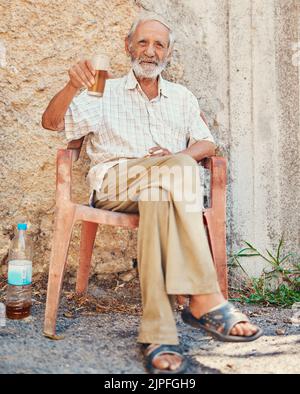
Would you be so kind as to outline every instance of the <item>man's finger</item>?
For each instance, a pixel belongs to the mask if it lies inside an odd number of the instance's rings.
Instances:
[[[148,150],[150,151],[154,151],[159,149],[163,149],[159,146],[156,146],[152,147]]]
[[[86,86],[86,87],[91,86],[92,86],[92,83],[88,78],[82,69],[79,65],[76,65],[74,70],[78,79],[79,77],[80,79]]]
[[[163,149],[160,147],[152,147],[154,148],[150,148],[149,151],[150,154],[155,153],[159,153],[161,151],[162,153]]]
[[[91,62],[88,60],[86,60],[85,64],[86,66],[89,70],[94,77],[96,73],[96,71],[93,67]]]
[[[167,153],[161,152],[163,153],[159,153],[151,154],[150,157],[162,157],[168,155],[168,153]]]
[[[92,85],[95,83],[94,76],[92,72],[88,66],[87,65],[87,61],[83,61],[78,63],[78,67],[81,73],[84,75],[84,79],[83,76],[81,75],[80,75],[83,80],[86,79],[87,79],[90,84]]]

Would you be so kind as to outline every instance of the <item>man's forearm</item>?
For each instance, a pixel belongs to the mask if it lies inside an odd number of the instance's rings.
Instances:
[[[44,113],[42,117],[42,126],[46,129],[57,131],[63,131],[65,126],[64,121],[64,117],[70,104],[78,91],[78,89],[76,88],[69,82],[58,94],[53,97]]]
[[[207,157],[210,157],[216,154],[215,153],[216,148],[215,144],[209,141],[205,141],[203,140],[194,143],[188,148],[182,151],[178,152],[179,153],[187,154],[193,158],[198,162]]]

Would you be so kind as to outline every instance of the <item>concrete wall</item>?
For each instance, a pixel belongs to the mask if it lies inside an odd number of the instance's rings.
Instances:
[[[35,242],[35,265],[37,270],[46,270],[48,264],[54,204],[55,151],[63,144],[56,135],[42,130],[40,123],[41,115],[49,99],[67,82],[67,68],[81,56],[88,56],[96,46],[104,46],[112,56],[112,71],[115,76],[123,75],[130,67],[123,50],[123,39],[133,19],[142,8],[165,16],[174,26],[178,39],[172,63],[166,73],[167,78],[184,84],[194,92],[207,115],[213,132],[229,160],[227,225],[229,253],[239,248],[243,238],[261,248],[273,247],[278,243],[281,233],[285,233],[286,249],[299,251],[300,187],[299,157],[300,17],[300,2],[296,0],[169,0],[135,1],[127,0],[97,1],[85,0],[47,1],[0,0],[0,41],[5,46],[7,54],[6,66],[0,61],[1,172],[0,233],[0,259],[4,262],[6,258],[8,241],[12,234],[13,226],[20,217],[28,217]],[[118,229],[102,228],[97,237],[94,265],[95,273],[130,269],[131,258],[135,257],[136,233]],[[87,158],[83,157],[74,169],[77,183],[83,179],[88,167]],[[75,228],[69,261],[75,267],[79,227]],[[74,192],[76,200],[83,202],[87,197],[87,189],[80,183]],[[258,274],[262,266],[258,259],[246,264],[250,274]]]

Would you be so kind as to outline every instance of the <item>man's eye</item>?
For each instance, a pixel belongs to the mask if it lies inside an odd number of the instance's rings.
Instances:
[[[165,47],[165,45],[161,42],[156,42],[156,46],[159,48],[160,48],[164,49]]]

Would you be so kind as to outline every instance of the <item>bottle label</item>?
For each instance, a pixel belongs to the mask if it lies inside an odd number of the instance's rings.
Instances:
[[[8,264],[8,284],[10,285],[19,286],[23,286],[30,285],[32,282],[32,262],[28,260],[11,260]]]

